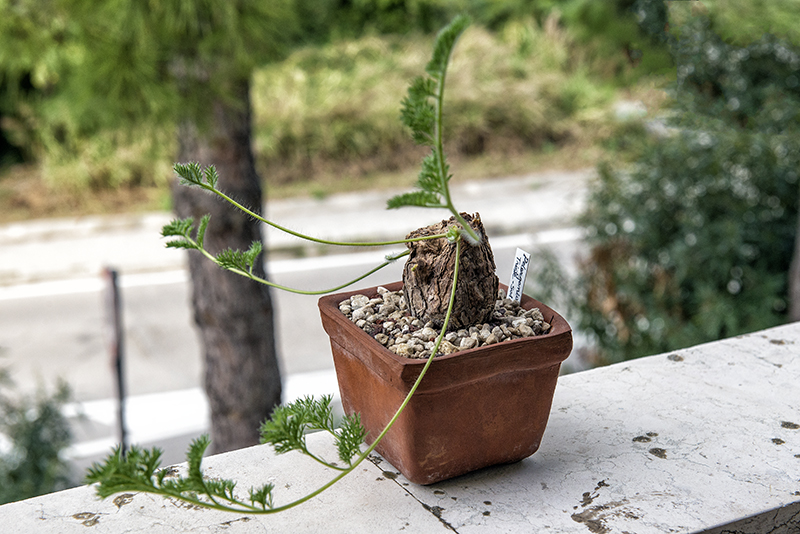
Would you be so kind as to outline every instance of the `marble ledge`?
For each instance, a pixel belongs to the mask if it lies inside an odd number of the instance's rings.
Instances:
[[[303,506],[275,516],[239,516],[199,509],[145,494],[130,494],[100,501],[87,486],[0,507],[0,531],[77,533],[272,532],[401,532],[646,534],[653,533],[752,533],[793,534],[800,530],[800,324],[794,324],[560,378],[548,426],[539,452],[522,462],[490,468],[431,486],[411,485],[380,457],[361,465],[357,472]],[[275,455],[263,445],[207,458],[207,475],[238,479],[240,489],[269,481],[277,486],[276,500],[285,503],[333,477],[300,455]],[[333,456],[331,440],[319,433],[308,438],[313,447]]]

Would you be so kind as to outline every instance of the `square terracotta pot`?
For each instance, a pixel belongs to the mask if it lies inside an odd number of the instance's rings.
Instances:
[[[430,484],[492,465],[515,462],[527,457],[538,449],[547,422],[561,363],[569,356],[572,348],[572,331],[566,321],[552,309],[525,295],[521,305],[526,309],[538,307],[552,327],[547,334],[461,351],[436,358],[402,415],[375,450],[415,484]],[[338,309],[339,303],[355,294],[364,294],[371,298],[377,297],[377,287],[325,296],[318,301],[324,329],[329,335],[343,406],[346,414],[360,413],[361,420],[368,432],[367,440],[370,444],[381,432],[403,401],[425,364],[425,360],[404,358],[391,352],[359,328]],[[402,281],[384,286],[391,291],[402,289]]]

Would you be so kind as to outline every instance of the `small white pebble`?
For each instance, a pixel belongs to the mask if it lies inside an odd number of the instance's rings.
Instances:
[[[429,358],[440,330],[430,322],[423,325],[421,320],[409,315],[402,292],[391,292],[380,286],[377,290],[379,297],[370,299],[364,295],[355,295],[339,303],[339,310],[351,319],[359,328],[373,335],[377,341],[394,352],[408,358]],[[510,339],[519,339],[536,335],[549,331],[550,327],[538,309],[525,310],[517,303],[506,298],[501,290],[500,299],[495,304],[495,309],[488,324],[480,324],[460,329],[456,332],[448,332],[441,344],[437,355],[449,354],[461,350],[490,345]]]
[[[353,295],[350,299],[350,303],[353,308],[360,308],[368,304],[370,299],[364,295]]]
[[[408,356],[413,353],[412,349],[405,343],[401,343],[393,346],[393,352],[401,356]]]
[[[439,352],[443,355],[450,354],[459,350],[456,346],[449,342],[445,340],[443,340],[439,348]]]
[[[461,340],[460,345],[460,349],[464,350],[474,348],[479,343],[474,338],[470,337],[466,337]]]
[[[517,329],[520,336],[525,337],[529,337],[534,335],[534,332],[532,328],[527,325],[523,324],[524,325],[520,325]]]

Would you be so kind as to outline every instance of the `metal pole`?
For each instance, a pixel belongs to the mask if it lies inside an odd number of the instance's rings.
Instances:
[[[115,379],[118,404],[118,419],[119,441],[123,456],[128,451],[128,439],[125,418],[125,393],[124,370],[124,352],[123,325],[121,307],[121,300],[118,285],[118,272],[112,268],[105,268],[104,275],[107,285],[106,294],[107,316],[109,322],[111,363]]]

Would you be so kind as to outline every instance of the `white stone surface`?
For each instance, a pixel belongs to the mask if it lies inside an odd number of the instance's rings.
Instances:
[[[96,501],[90,488],[80,488],[0,507],[0,531],[19,532],[155,532],[436,532],[483,533],[487,532],[612,533],[623,534],[725,532],[791,534],[800,531],[800,369],[800,323],[560,378],[551,417],[540,451],[522,462],[488,469],[431,486],[416,486],[393,474],[394,469],[384,461],[378,466],[365,462],[355,474],[298,509],[272,517],[236,516],[193,508],[141,493],[118,501]],[[331,476],[297,455],[274,456],[268,447],[256,447],[207,459],[208,475],[238,478],[242,489],[271,480],[278,488],[276,499],[282,503],[327,480]],[[330,455],[330,441],[317,434],[309,440]]]

